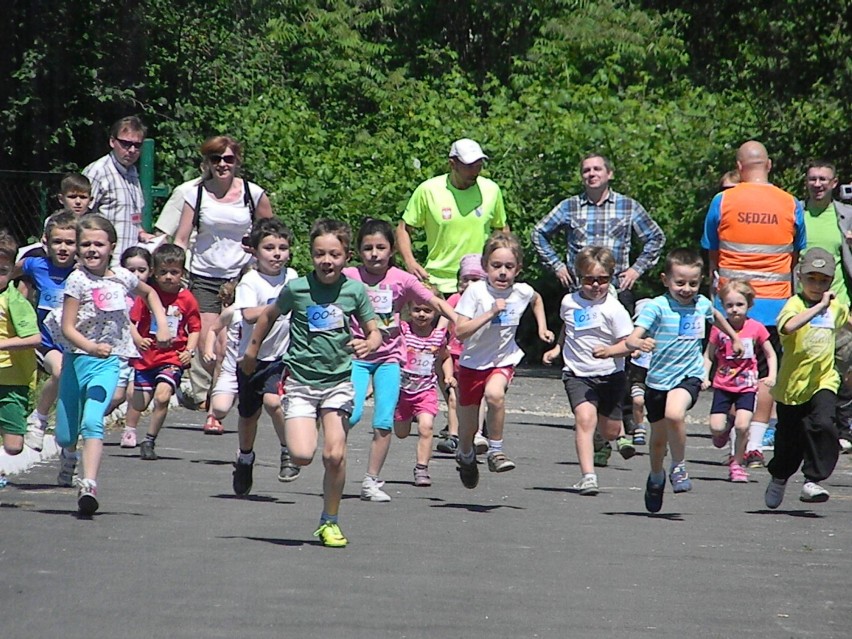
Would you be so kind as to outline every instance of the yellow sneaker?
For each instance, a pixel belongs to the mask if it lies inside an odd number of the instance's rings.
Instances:
[[[343,534],[338,524],[326,521],[322,523],[312,535],[316,537],[319,537],[323,545],[327,547],[342,548],[348,544],[348,540]]]

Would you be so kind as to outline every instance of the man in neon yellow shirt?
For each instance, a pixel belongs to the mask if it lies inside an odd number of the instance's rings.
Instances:
[[[449,155],[450,172],[427,180],[419,185],[410,198],[397,229],[397,245],[406,269],[423,281],[429,281],[445,294],[454,293],[457,288],[457,274],[461,257],[473,253],[481,253],[487,238],[493,230],[509,230],[501,191],[496,183],[479,175],[484,160],[488,159],[477,142],[469,139],[460,139],[452,144]],[[413,256],[411,230],[425,228],[428,252],[425,265],[421,266]]]

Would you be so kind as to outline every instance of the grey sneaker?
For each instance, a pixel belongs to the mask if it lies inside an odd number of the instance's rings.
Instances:
[[[57,485],[63,487],[74,487],[75,472],[78,460],[78,452],[70,453],[63,448],[60,452],[60,469],[57,478]]]
[[[364,501],[377,502],[382,503],[391,501],[391,497],[381,489],[382,483],[370,477],[365,477],[362,484],[360,499]]]
[[[584,476],[580,481],[573,485],[573,489],[577,490],[581,496],[596,496],[599,492],[599,488],[597,478]]]
[[[806,503],[822,503],[828,501],[830,493],[816,482],[806,481],[803,485],[799,500]]]
[[[768,508],[773,509],[777,509],[781,504],[784,497],[786,486],[786,480],[783,481],[771,478],[767,486],[765,493],[765,503]]]
[[[282,449],[280,457],[280,468],[278,476],[278,480],[281,482],[288,482],[293,481],[299,477],[300,473],[300,467],[294,464],[286,447]]]
[[[474,447],[476,454],[480,455],[487,453],[489,446],[488,439],[482,435],[477,433],[474,437]]]
[[[454,435],[450,435],[445,439],[441,440],[437,445],[436,449],[440,452],[448,454],[455,454],[458,449],[458,436]]]
[[[472,460],[469,462],[464,461],[459,451],[456,455],[457,470],[459,472],[462,483],[467,489],[472,489],[477,487],[479,479],[479,472],[475,455]]]
[[[487,460],[488,467],[491,472],[502,473],[512,470],[516,467],[515,463],[508,458],[501,450],[488,453]]]
[[[427,468],[418,468],[416,465],[413,471],[414,477],[414,485],[418,487],[427,487],[432,485],[432,481],[429,473]]]
[[[153,441],[145,439],[140,445],[140,458],[143,460],[157,460],[158,458],[155,449],[155,444]]]
[[[25,445],[35,451],[40,452],[43,450],[43,441],[47,424],[38,419],[34,410],[27,418],[26,424],[27,428],[24,438]]]

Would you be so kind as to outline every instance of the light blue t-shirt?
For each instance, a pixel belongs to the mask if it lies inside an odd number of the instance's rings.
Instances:
[[[708,322],[713,322],[712,306],[709,299],[700,294],[695,297],[692,304],[683,305],[667,294],[650,300],[643,308],[634,326],[644,328],[648,336],[656,341],[647,376],[646,385],[654,390],[667,391],[673,389],[687,377],[703,378],[705,373],[703,364],[702,341],[705,336]]]

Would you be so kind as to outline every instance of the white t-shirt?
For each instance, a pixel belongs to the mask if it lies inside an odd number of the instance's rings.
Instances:
[[[121,267],[112,267],[113,274],[102,278],[79,266],[68,277],[65,284],[64,295],[77,299],[79,303],[76,329],[87,338],[97,343],[103,343],[112,346],[112,354],[124,358],[137,358],[141,356],[133,343],[130,327],[129,310],[127,302],[128,294],[138,286],[139,280],[133,273]],[[61,334],[61,307],[51,312],[46,320],[46,324],[57,342],[71,352],[85,355],[85,351],[75,347]]]
[[[221,370],[229,374],[236,374],[238,348],[240,343],[242,320],[242,315],[240,310],[233,308],[230,324],[226,327],[225,349],[222,362]]]
[[[251,213],[244,201],[244,189],[234,202],[226,203],[215,200],[206,189],[202,189],[199,224],[191,265],[191,273],[212,278],[231,279],[237,276],[242,266],[251,260],[251,256],[243,250],[242,239],[252,226]],[[258,185],[249,182],[250,194],[256,208],[264,192]],[[185,201],[194,209],[196,205],[197,186],[193,189],[184,189]],[[243,190],[247,183],[243,180]]]
[[[255,270],[247,272],[236,287],[234,307],[235,311],[275,303],[280,292],[287,283],[298,277],[295,270],[288,268],[276,276],[264,275]],[[289,344],[290,313],[279,316],[271,327],[267,336],[260,345],[257,358],[260,361],[274,361],[286,354]],[[244,355],[251,337],[254,325],[243,320],[241,324],[241,337],[238,352],[238,360]]]
[[[593,348],[600,345],[609,346],[626,337],[633,331],[633,325],[628,312],[614,296],[606,295],[603,299],[592,301],[581,296],[578,291],[564,296],[561,304],[560,316],[565,325],[565,337],[563,349],[563,370],[581,377],[603,376],[624,370],[624,358],[595,359],[592,355]]]
[[[484,279],[470,284],[460,299],[455,309],[458,314],[468,318],[474,318],[493,308],[496,298],[506,299],[506,307],[503,312],[464,341],[459,363],[463,367],[480,370],[497,367],[514,366],[520,362],[524,354],[515,341],[515,335],[522,315],[536,294],[532,287],[524,283],[515,283],[510,289],[500,290],[492,288]]]

